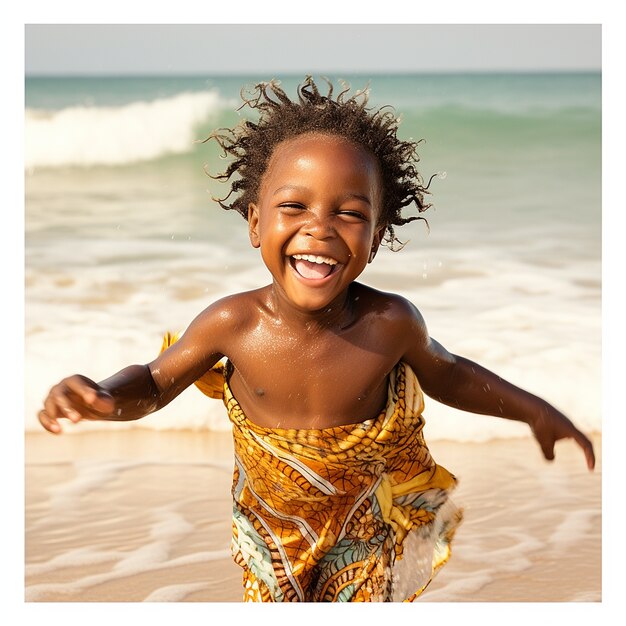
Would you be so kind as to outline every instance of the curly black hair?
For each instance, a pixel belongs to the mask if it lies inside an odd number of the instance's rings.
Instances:
[[[385,106],[375,111],[368,108],[368,90],[359,90],[349,97],[350,87],[343,83],[341,92],[333,99],[333,84],[325,78],[329,90],[326,95],[321,94],[313,78],[308,75],[297,90],[297,100],[291,100],[276,80],[257,84],[247,96],[241,92],[243,103],[240,108],[247,106],[260,113],[258,122],[244,120],[232,129],[220,128],[203,141],[216,140],[226,156],[235,157],[223,173],[210,177],[226,182],[235,174],[239,176],[232,182],[230,191],[224,198],[213,198],[224,209],[237,211],[247,220],[249,203],[256,201],[261,182],[275,147],[285,140],[307,133],[333,134],[343,137],[372,153],[380,165],[382,184],[382,206],[378,224],[386,226],[383,241],[394,251],[396,243],[403,245],[395,236],[394,227],[425,218],[414,215],[404,218],[401,213],[403,208],[413,203],[420,214],[432,205],[424,203],[424,195],[429,192],[416,168],[419,158],[416,151],[418,142],[400,140],[397,136],[399,121],[392,107]],[[227,202],[231,195],[239,194],[233,201]]]

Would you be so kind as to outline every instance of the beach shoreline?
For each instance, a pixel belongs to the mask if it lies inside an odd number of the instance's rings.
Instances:
[[[229,556],[232,464],[231,433],[203,431],[161,431],[134,429],[75,433],[58,437],[42,432],[25,434],[25,492],[26,510],[25,541],[25,602],[239,602],[241,597],[241,573]],[[601,515],[602,437],[593,437],[598,461],[595,473],[587,472],[582,454],[572,441],[557,443],[555,462],[549,463],[542,459],[537,445],[531,438],[507,439],[468,443],[436,440],[429,445],[435,459],[459,477],[459,485],[452,499],[464,509],[465,518],[454,541],[452,557],[418,602],[601,602]]]

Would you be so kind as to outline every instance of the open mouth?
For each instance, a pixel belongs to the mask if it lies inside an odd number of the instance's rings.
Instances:
[[[338,266],[338,262],[332,258],[307,254],[295,254],[290,257],[290,263],[294,270],[302,277],[309,280],[318,280],[323,279],[329,276],[335,271]]]

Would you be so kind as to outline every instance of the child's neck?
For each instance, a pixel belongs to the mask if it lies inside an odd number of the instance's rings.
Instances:
[[[326,306],[322,309],[313,311],[301,309],[292,303],[275,283],[269,287],[273,312],[280,321],[292,328],[312,334],[321,331],[340,331],[346,329],[354,322],[355,316],[351,293],[352,285]]]

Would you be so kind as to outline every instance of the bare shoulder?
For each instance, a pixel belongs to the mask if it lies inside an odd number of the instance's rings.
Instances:
[[[352,300],[359,320],[358,326],[361,334],[367,338],[368,349],[388,355],[394,365],[401,360],[407,361],[409,357],[414,363],[417,358],[428,353],[432,344],[422,314],[413,303],[401,295],[382,291],[360,284],[354,283]]]
[[[262,290],[227,296],[206,307],[191,323],[179,339],[148,365],[155,382],[163,394],[173,397],[196,380],[223,357],[229,357],[237,347],[239,339],[246,329],[253,327],[258,316],[263,299]]]
[[[203,310],[191,323],[185,334],[201,334],[205,336],[208,334],[225,343],[233,333],[239,333],[256,324],[265,301],[265,289],[258,289],[227,296],[216,301]]]
[[[417,307],[409,300],[399,294],[381,291],[358,283],[354,283],[354,293],[353,300],[360,302],[359,313],[364,316],[371,313],[377,316],[377,320],[398,330],[413,335],[426,335],[427,331],[424,319]]]
[[[430,395],[438,390],[442,380],[446,381],[450,366],[454,364],[456,357],[437,341],[430,336],[424,318],[418,309],[411,301],[397,294],[387,293],[360,286],[359,301],[362,297],[368,302],[371,309],[378,312],[377,327],[384,336],[385,351],[395,355],[410,366],[417,376],[424,391]]]

